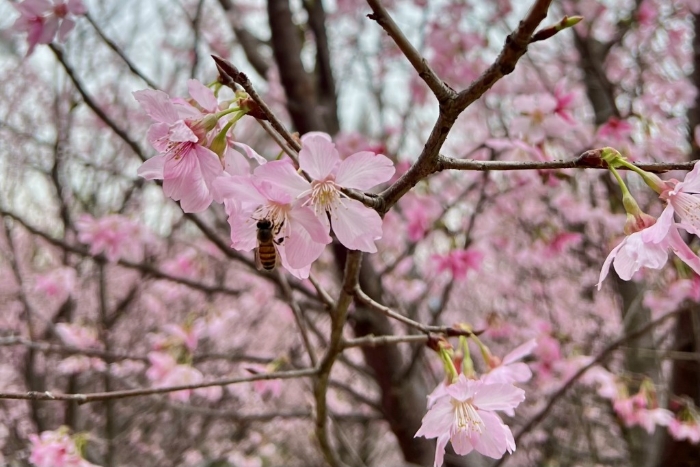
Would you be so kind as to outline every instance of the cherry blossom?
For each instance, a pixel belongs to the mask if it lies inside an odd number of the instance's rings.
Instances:
[[[685,440],[693,444],[697,444],[700,443],[700,421],[694,418],[686,420],[681,420],[674,418],[668,425],[669,434],[675,439],[680,441]]]
[[[700,274],[700,260],[682,239],[678,230],[678,224],[673,224],[673,209],[666,209],[654,224],[642,230],[633,233],[625,237],[610,253],[604,262],[599,278],[598,287],[599,291],[612,263],[620,278],[624,280],[630,280],[634,274],[641,268],[661,269],[666,263],[668,258],[668,249],[672,250],[675,254],[697,273]]]
[[[141,227],[137,224],[121,215],[109,215],[98,219],[86,214],[77,219],[78,237],[79,241],[90,245],[90,254],[95,255],[104,254],[108,261],[113,262],[123,257],[136,255],[141,246]]]
[[[190,94],[203,111],[178,99],[171,99],[165,92],[153,90],[134,91],[134,96],[144,110],[155,122],[148,131],[148,138],[153,147],[161,153],[145,162],[137,171],[139,175],[149,180],[162,178],[164,195],[180,202],[184,212],[201,212],[208,208],[212,201],[211,186],[215,178],[222,174],[223,167],[216,153],[207,147],[207,133],[216,127],[218,117],[213,114],[218,110],[218,103],[211,90],[194,80],[189,80],[188,85]]]
[[[385,156],[366,151],[356,153],[341,161],[339,153],[328,135],[315,133],[305,135],[302,139],[302,149],[299,155],[300,168],[313,180],[309,182],[294,171],[292,167],[267,164],[255,173],[264,179],[284,187],[297,198],[304,200],[304,205],[312,208],[316,216],[326,227],[326,232],[330,231],[331,226],[339,241],[348,248],[373,253],[377,251],[374,241],[382,237],[382,219],[376,211],[365,206],[359,201],[345,197],[341,192],[340,188],[350,188],[360,190],[367,190],[390,179],[394,172],[393,162]],[[328,219],[327,212],[330,216],[330,225]]]
[[[646,395],[641,392],[629,398],[616,400],[613,404],[614,409],[617,414],[628,427],[638,425],[644,428],[649,434],[653,434],[656,425],[664,426],[668,426],[674,418],[672,413],[669,410],[661,408],[649,408]]]
[[[438,467],[442,465],[444,458],[444,451],[448,441],[451,441],[455,452],[460,455],[465,455],[474,450],[491,458],[501,458],[506,451],[511,452],[515,451],[515,444],[510,428],[505,425],[495,411],[513,409],[525,399],[524,391],[510,384],[492,383],[467,379],[462,373],[456,382],[445,387],[445,394],[437,398],[424,417],[420,428],[415,436],[423,436],[427,438],[437,438],[436,456],[434,466]]]
[[[32,445],[29,460],[35,467],[98,467],[82,458],[76,446],[76,441],[69,436],[65,427],[55,431],[44,431],[38,436],[34,434],[28,435]]]
[[[319,257],[325,247],[331,240],[324,225],[309,207],[304,206],[303,202],[294,196],[295,190],[289,188],[297,184],[299,179],[294,169],[288,161],[273,161],[255,168],[254,176],[241,176],[221,177],[216,180],[215,185],[217,198],[225,201],[231,232],[231,246],[236,250],[249,251],[257,246],[257,220],[266,219],[279,228],[277,239],[283,239],[276,245],[283,266],[297,277],[304,278],[308,277],[310,265]],[[276,185],[267,180],[276,180]]]
[[[532,339],[517,347],[509,353],[501,360],[496,357],[492,357],[489,363],[491,370],[482,378],[485,382],[492,383],[504,383],[525,382],[531,379],[532,373],[528,365],[520,360],[531,354],[538,344],[536,339]]]
[[[485,254],[473,249],[467,250],[454,250],[445,255],[433,255],[432,259],[435,263],[437,272],[450,271],[453,278],[457,280],[465,278],[469,270],[473,270],[478,271]]]
[[[63,42],[75,25],[75,21],[71,16],[84,15],[87,11],[81,0],[56,0],[52,2],[48,0],[26,0],[20,3],[11,3],[21,15],[13,24],[12,29],[19,32],[24,32],[28,34],[27,40],[29,45],[27,56],[32,54],[37,44],[50,44],[58,33],[58,41]]]
[[[75,269],[70,267],[61,267],[44,274],[37,276],[34,287],[35,291],[45,295],[59,303],[63,303],[74,292],[77,279],[77,274]]]

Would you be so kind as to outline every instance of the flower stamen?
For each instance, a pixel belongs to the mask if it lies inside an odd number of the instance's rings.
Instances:
[[[467,401],[460,401],[453,399],[452,403],[454,407],[455,421],[455,425],[458,429],[470,432],[474,432],[479,434],[483,433],[484,424],[481,418],[472,404]]]

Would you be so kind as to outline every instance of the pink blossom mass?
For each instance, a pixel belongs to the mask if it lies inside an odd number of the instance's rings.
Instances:
[[[0,259],[0,467],[308,467],[463,466],[478,467],[690,467],[700,462],[700,0],[274,0],[198,1],[7,0],[0,3]]]

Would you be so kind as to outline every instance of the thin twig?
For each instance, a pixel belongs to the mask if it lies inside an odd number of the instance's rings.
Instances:
[[[102,30],[88,12],[84,15],[88,21],[93,27],[102,40],[106,43],[108,47],[114,51],[124,62],[132,73],[144,81],[147,85],[153,89],[158,90],[159,88],[156,84],[141,72],[136,66],[124,53],[116,43],[106,36]]]
[[[113,119],[111,119],[93,99],[79,80],[74,70],[66,61],[61,50],[53,44],[49,44],[50,49],[52,50],[58,60],[61,64],[86,104],[119,138],[123,140],[142,161],[148,160],[138,144],[128,136],[125,130],[118,125]]]
[[[157,388],[139,389],[83,394],[69,394],[53,393],[49,391],[42,392],[32,391],[23,393],[9,392],[0,392],[0,399],[55,401],[74,401],[80,404],[113,399],[119,399],[157,394],[162,394],[184,390],[189,390],[217,386],[224,386],[262,380],[291,379],[315,376],[319,371],[315,368],[260,374],[244,377],[222,379],[196,384],[172,386]]]
[[[367,2],[374,12],[368,15],[369,18],[377,22],[387,33],[393,40],[409,61],[420,77],[426,83],[440,103],[446,102],[456,97],[457,93],[441,79],[437,75],[420,53],[410,42],[393,20],[387,11],[378,0],[367,0]]]
[[[279,120],[274,113],[255,90],[251,82],[245,73],[238,70],[233,64],[226,60],[217,56],[212,55],[219,71],[222,84],[230,87],[235,91],[234,83],[240,85],[257,104],[264,115],[276,131],[282,136],[292,149],[298,152],[301,150],[301,146]]]

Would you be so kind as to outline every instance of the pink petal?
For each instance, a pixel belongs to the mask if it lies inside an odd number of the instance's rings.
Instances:
[[[148,180],[159,179],[163,179],[163,174],[166,157],[163,155],[159,155],[153,157],[149,159],[140,166],[137,170],[137,175],[138,175]]]
[[[626,236],[609,254],[604,262],[600,272],[599,281],[597,284],[598,291],[602,288],[602,283],[608,275],[611,264],[621,248],[623,247],[627,240]]]
[[[491,412],[477,411],[484,423],[484,432],[479,436],[473,436],[472,441],[476,450],[483,455],[497,459],[502,457],[506,450],[512,452],[515,448],[514,442],[510,428],[505,425],[497,415]]]
[[[199,160],[200,168],[203,178],[210,190],[213,182],[215,179],[223,174],[223,168],[217,155],[212,151],[202,146],[196,145],[194,149],[194,153]]]
[[[382,219],[376,211],[365,206],[359,201],[351,199],[343,199],[343,205],[336,208],[331,212],[331,222],[335,233],[341,243],[349,249],[358,250],[373,253],[377,251],[374,240],[381,238],[382,234]]]
[[[484,384],[478,388],[476,393],[473,398],[474,405],[481,410],[504,410],[517,407],[525,398],[525,392],[521,389],[516,387],[511,384],[503,383],[496,383],[494,384]]]
[[[296,197],[306,191],[310,190],[311,186],[309,182],[304,179],[296,170],[292,164],[286,160],[272,161],[258,167],[254,171],[255,176],[268,181],[288,191],[292,196]]]
[[[138,91],[133,93],[134,97],[140,104],[145,112],[153,119],[158,122],[172,124],[178,120],[178,115],[168,95],[164,92],[150,89]]]
[[[461,429],[452,434],[451,439],[450,438],[454,451],[459,455],[465,455],[469,453],[474,450],[474,446],[470,437],[468,431]]]
[[[168,138],[169,136],[169,125],[165,123],[155,123],[150,126],[147,135],[148,140],[155,149],[159,152],[164,153],[168,151],[170,143]]]
[[[332,138],[331,137],[328,133],[317,131],[312,131],[305,134],[301,137],[301,141],[304,145],[305,142],[311,138],[320,137],[330,142],[332,142]]]
[[[68,0],[67,5],[68,11],[75,15],[83,15],[87,13],[87,9],[82,2],[82,0]]]
[[[336,173],[336,183],[344,187],[362,190],[367,190],[381,183],[388,181],[395,174],[395,169],[391,160],[386,156],[367,151],[363,151],[352,155],[341,162]]]
[[[237,142],[233,142],[233,145],[243,150],[246,156],[250,159],[255,161],[259,164],[262,165],[267,163],[267,161],[264,157],[259,154],[249,146],[245,144]]]
[[[340,159],[338,152],[333,143],[321,136],[313,136],[305,140],[299,155],[300,167],[313,179],[323,181],[334,171],[339,163]]]
[[[668,204],[654,225],[645,229],[640,232],[644,243],[652,243],[657,244],[663,241],[673,223],[674,208],[669,204]]]
[[[196,143],[199,139],[189,126],[183,121],[179,120],[171,125],[169,129],[169,137],[170,141],[182,143],[190,142],[191,143]]]
[[[454,409],[450,397],[446,396],[438,400],[433,406],[425,415],[422,420],[422,424],[415,437],[422,436],[426,438],[435,438],[445,434],[449,434],[452,425],[454,420]]]
[[[688,173],[682,182],[678,184],[675,188],[678,191],[682,191],[688,193],[700,193],[700,165],[696,162],[692,171]],[[700,135],[700,125],[696,131]]]
[[[629,280],[642,267],[654,269],[660,269],[666,264],[668,257],[667,248],[665,244],[644,243],[642,235],[640,231],[627,237],[624,247],[618,252],[613,262],[614,268],[622,280]]]
[[[537,347],[537,343],[536,339],[532,339],[517,347],[512,351],[505,356],[502,362],[503,365],[507,365],[520,359],[531,354],[532,350]]]
[[[532,378],[532,372],[527,364],[520,362],[516,362],[507,365],[503,365],[495,368],[483,377],[483,380],[488,383],[501,383],[524,382]]]
[[[482,381],[467,379],[464,374],[460,374],[456,383],[446,386],[445,390],[451,397],[460,401],[465,401],[473,396],[479,389],[483,385]]]
[[[311,264],[299,269],[296,269],[290,266],[287,260],[287,254],[285,246],[280,246],[278,250],[280,257],[282,265],[288,272],[298,279],[303,280],[308,278],[310,272]]]
[[[253,184],[251,176],[223,176],[219,177],[212,182],[212,191],[215,198],[219,203],[225,200],[234,199],[238,202],[250,204],[256,207],[267,202],[266,198],[260,194]]]
[[[213,197],[202,175],[199,160],[193,153],[183,156],[180,160],[170,159],[165,162],[163,190],[166,195],[172,199],[181,201],[181,206],[184,212],[201,212],[208,208],[212,201]]]
[[[53,7],[51,3],[47,0],[27,0],[18,4],[11,3],[22,15],[27,16],[41,16],[50,11]]]
[[[301,225],[306,232],[310,235],[310,239],[315,242],[320,243],[324,245],[329,243],[333,240],[328,233],[329,231],[329,226],[321,221],[316,215],[313,210],[307,207],[296,206],[289,212],[289,216],[292,221]]]
[[[75,25],[75,21],[69,18],[65,18],[61,23],[58,32],[58,42],[64,42],[68,35]]]
[[[284,239],[284,248],[289,266],[294,269],[303,269],[310,265],[319,258],[325,248],[325,244],[316,242],[312,240],[308,233],[299,223],[293,222],[290,227],[289,238]]]
[[[449,440],[449,434],[445,434],[437,437],[436,450],[434,463],[434,467],[442,467],[444,460],[444,456],[446,447]]]
[[[229,215],[228,220],[231,230],[231,247],[240,251],[249,251],[256,247],[257,243],[257,229],[256,222],[251,218],[252,210],[244,210],[234,201],[227,201],[225,203]]]
[[[700,275],[700,259],[686,243],[682,239],[677,229],[675,227],[670,230],[668,239],[669,245],[677,256],[699,275]]]
[[[51,43],[56,34],[58,30],[59,25],[59,21],[57,17],[53,16],[49,16],[43,20],[43,29],[41,30],[41,34],[38,39],[38,44],[47,44]]]
[[[215,113],[218,109],[218,102],[212,90],[204,85],[196,79],[191,79],[187,81],[188,90],[191,97],[205,110],[210,113]]]

